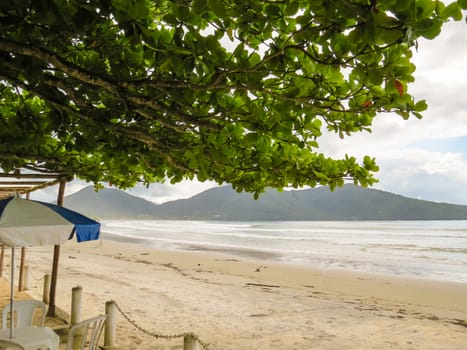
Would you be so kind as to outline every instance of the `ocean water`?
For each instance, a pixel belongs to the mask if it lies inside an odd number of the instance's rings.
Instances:
[[[206,250],[224,252],[237,256],[247,256],[296,264],[306,264],[327,268],[334,268],[358,271],[467,283],[467,221],[331,221],[327,222],[307,221],[232,222],[210,221],[155,221],[103,221],[102,232],[107,239],[132,242],[166,250]]]

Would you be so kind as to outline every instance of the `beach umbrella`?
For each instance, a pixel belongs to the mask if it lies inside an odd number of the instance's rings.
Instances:
[[[10,197],[0,201],[0,242],[6,246],[11,247],[11,283],[10,302],[11,308],[10,337],[13,338],[13,313],[14,291],[14,253],[16,247],[26,247],[52,245],[59,245],[75,237],[78,242],[93,240],[98,240],[100,232],[100,223],[72,210],[53,204],[16,197]]]

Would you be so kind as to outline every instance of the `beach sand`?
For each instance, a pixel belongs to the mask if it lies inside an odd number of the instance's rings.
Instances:
[[[193,332],[213,350],[242,349],[380,349],[467,349],[467,284],[461,284],[322,269],[268,262],[252,252],[244,252],[244,257],[230,255],[226,252],[208,252],[200,249],[187,252],[160,251],[142,246],[103,239],[99,242],[67,243],[61,247],[60,265],[56,306],[70,311],[71,288],[80,285],[83,289],[83,319],[104,313],[106,301],[114,300],[126,315],[141,328],[158,335],[179,335],[185,332]],[[183,338],[168,339],[156,338],[137,329],[118,312],[117,319],[117,343],[121,349],[183,349]],[[53,247],[27,249],[27,260],[32,272],[31,295],[42,299],[43,283],[41,277],[51,270]]]

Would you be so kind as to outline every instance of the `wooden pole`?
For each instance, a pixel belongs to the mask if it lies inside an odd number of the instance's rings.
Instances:
[[[108,317],[105,323],[104,336],[104,349],[110,349],[115,346],[116,334],[116,309],[115,304],[113,300],[105,302],[105,313]]]
[[[72,288],[71,311],[70,316],[70,320],[71,326],[75,325],[81,322],[82,306],[82,286],[77,286]],[[84,329],[79,329],[75,335],[73,349],[79,349],[81,342],[83,334]]]
[[[80,286],[72,287],[71,313],[70,315],[71,317],[71,325],[74,325],[80,322],[81,322],[82,299],[82,287]]]
[[[58,269],[60,253],[60,245],[54,245],[54,251],[53,262],[51,280],[49,300],[48,316],[54,317],[56,316],[55,311],[55,301],[57,281]],[[66,181],[65,179],[60,181],[59,190],[57,198],[57,206],[63,206],[64,197]]]
[[[49,303],[50,285],[50,276],[49,274],[45,274],[44,277],[43,296],[43,302],[48,305]]]
[[[0,255],[0,277],[4,276],[3,275],[3,269],[4,257],[5,247],[2,243]]]
[[[21,254],[20,267],[19,274],[18,287],[18,291],[22,291],[24,288],[23,289],[24,279],[25,262],[26,256],[26,249],[25,247],[21,247]]]
[[[29,265],[25,265],[24,270],[24,275],[23,290],[30,290],[31,286],[31,271]]]
[[[57,282],[58,268],[60,252],[60,245],[55,245],[54,248],[53,262],[52,269],[50,284],[49,297],[49,301],[48,316],[52,317],[56,317],[55,308],[55,304],[56,288]]]
[[[184,338],[184,343],[183,350],[199,350],[199,342],[191,335],[185,335]]]
[[[14,338],[13,330],[15,326],[14,325],[14,279],[15,259],[15,247],[11,247],[11,274],[10,279],[11,277],[10,286],[10,339]]]
[[[26,252],[26,247],[21,247],[21,254],[20,267],[19,274],[18,287],[18,291],[22,291],[24,288],[24,278],[25,280],[24,274],[25,270]],[[30,193],[27,193],[26,195],[26,199],[30,200]]]

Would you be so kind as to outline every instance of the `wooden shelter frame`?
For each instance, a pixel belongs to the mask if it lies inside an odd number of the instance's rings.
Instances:
[[[15,195],[25,195],[28,199],[31,192],[52,186],[59,185],[57,199],[57,205],[63,206],[64,196],[66,183],[73,179],[73,175],[62,173],[52,173],[26,170],[26,172],[17,171],[13,173],[0,173],[0,199],[6,198]],[[48,316],[54,317],[56,313],[55,299],[60,251],[60,245],[54,245],[54,251],[50,284],[48,312]],[[25,267],[26,253],[26,248],[22,246],[21,254],[20,272],[18,286],[19,291],[23,290],[23,282],[24,278],[23,273]],[[2,245],[0,255],[0,277],[2,276],[3,270],[4,250],[6,246]]]

